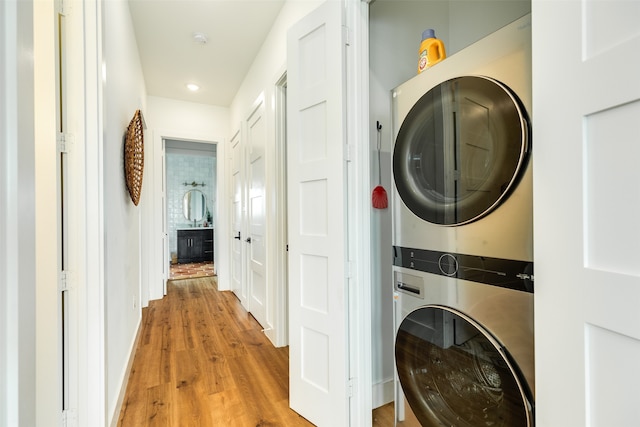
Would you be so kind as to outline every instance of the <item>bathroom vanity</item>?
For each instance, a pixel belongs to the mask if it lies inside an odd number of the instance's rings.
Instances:
[[[193,227],[194,228],[177,229],[177,249],[178,263],[184,263],[207,262],[213,261],[213,246],[214,232],[213,228]]]
[[[177,228],[177,263],[213,262],[214,250],[214,231],[212,227],[201,227],[197,226],[205,217],[208,213],[206,198],[202,191],[193,188],[185,193],[183,199],[183,213],[186,220],[194,226],[185,225]]]

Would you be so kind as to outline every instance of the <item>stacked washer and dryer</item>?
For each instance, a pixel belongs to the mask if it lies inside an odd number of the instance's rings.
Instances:
[[[534,385],[532,169],[531,158],[531,23],[527,15],[473,44],[393,90],[395,144],[393,151],[393,222],[396,386],[396,426],[516,427],[533,425]]]

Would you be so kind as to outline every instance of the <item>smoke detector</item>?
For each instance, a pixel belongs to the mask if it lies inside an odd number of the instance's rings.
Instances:
[[[194,43],[201,45],[205,45],[208,41],[208,39],[207,37],[204,33],[198,32],[192,34],[192,36]]]

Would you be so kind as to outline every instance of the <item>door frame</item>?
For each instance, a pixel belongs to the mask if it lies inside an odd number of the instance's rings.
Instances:
[[[287,208],[287,132],[286,128],[287,118],[286,104],[287,100],[287,73],[284,69],[274,85],[275,149],[274,161],[275,165],[275,188],[279,191],[273,191],[271,198],[275,206],[275,210],[281,214],[275,216],[275,241],[272,246],[274,255],[273,262],[274,266],[273,281],[275,288],[274,292],[276,305],[275,314],[275,336],[272,337],[272,341],[276,347],[287,346],[289,341],[288,336],[289,303],[288,298],[289,283],[288,270],[288,236],[287,231],[288,227]]]
[[[142,250],[154,253],[151,261],[153,265],[151,277],[148,283],[143,283],[142,286],[148,286],[149,300],[160,299],[166,294],[166,284],[168,277],[168,262],[170,254],[168,245],[164,249],[162,239],[167,228],[166,207],[166,197],[163,201],[162,194],[165,176],[166,153],[164,143],[167,139],[172,140],[210,144],[216,144],[216,181],[215,236],[226,236],[229,227],[227,223],[228,219],[227,208],[221,207],[222,197],[227,189],[225,176],[226,170],[225,139],[211,134],[200,134],[176,130],[155,129],[153,133],[153,171],[149,174],[152,178],[153,197],[154,201],[152,214],[154,227],[148,241],[143,241]],[[220,238],[214,238],[214,246],[215,270],[218,277],[218,289],[225,290],[229,286],[227,275],[229,271],[228,242]],[[142,301],[143,307],[148,305],[148,301]],[[222,204],[226,205],[226,198]],[[145,295],[144,288],[141,295]]]
[[[369,3],[373,0],[346,0],[345,21],[348,31],[347,52],[346,59],[347,66],[346,121],[354,124],[347,127],[347,141],[355,147],[347,177],[348,192],[354,196],[349,198],[349,215],[347,219],[350,245],[348,257],[351,261],[353,282],[349,287],[349,311],[350,369],[353,386],[350,409],[350,425],[355,426],[372,424],[373,383],[372,376],[372,283],[371,219],[372,215],[371,196],[370,142],[369,91]]]
[[[66,221],[74,225],[65,234],[69,245],[64,247],[68,270],[65,286],[69,289],[71,322],[69,336],[71,348],[77,348],[69,362],[69,405],[62,416],[69,425],[102,425],[109,416],[106,404],[106,326],[104,248],[104,197],[102,168],[95,165],[103,165],[103,114],[102,71],[99,66],[102,62],[102,4],[99,0],[92,3],[83,3],[76,8],[65,10],[64,65],[62,94],[64,111],[66,115],[64,132],[69,136],[67,175]]]

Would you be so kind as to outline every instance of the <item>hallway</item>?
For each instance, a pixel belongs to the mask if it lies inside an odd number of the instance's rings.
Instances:
[[[312,425],[288,408],[288,348],[274,348],[262,332],[260,325],[241,306],[233,293],[217,291],[216,277],[168,281],[168,294],[164,299],[153,301],[143,310],[140,336],[118,423],[121,427],[168,426],[307,426]]]

